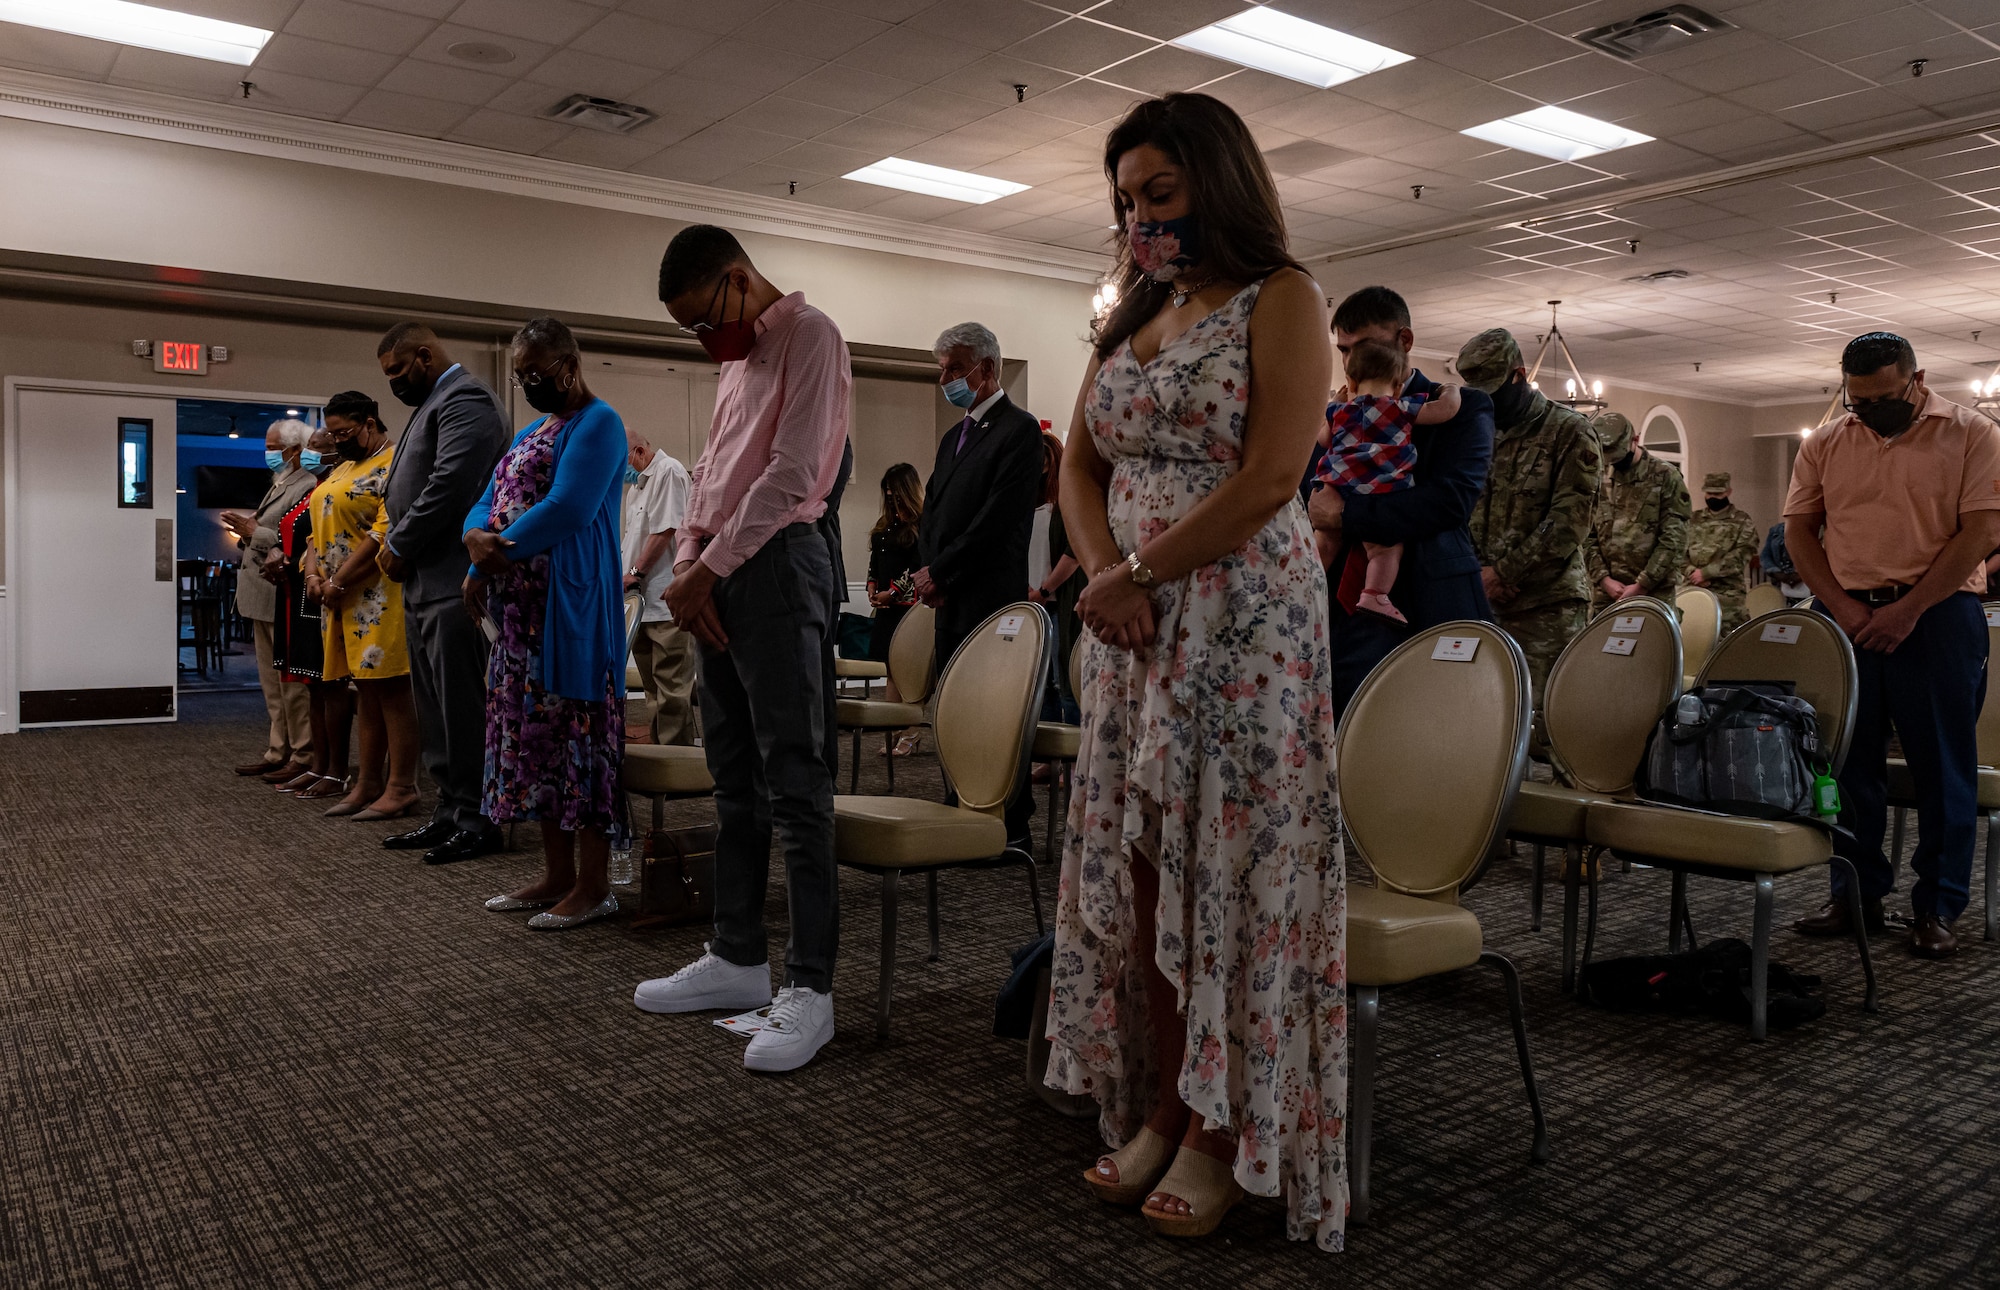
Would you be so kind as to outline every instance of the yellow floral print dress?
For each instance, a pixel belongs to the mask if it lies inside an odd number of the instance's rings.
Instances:
[[[406,675],[410,672],[401,586],[382,577],[371,567],[367,576],[348,590],[339,608],[322,610],[326,680],[346,679],[377,680]],[[372,535],[379,539],[383,524],[384,492],[394,449],[393,442],[362,462],[341,461],[314,492],[311,504],[313,546],[322,576],[332,576],[348,559],[356,548]]]

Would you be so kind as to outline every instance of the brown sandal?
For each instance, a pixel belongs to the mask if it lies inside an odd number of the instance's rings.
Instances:
[[[1163,1194],[1187,1203],[1191,1212],[1186,1215],[1168,1214],[1149,1208],[1142,1208],[1141,1215],[1157,1234],[1170,1237],[1201,1237],[1213,1232],[1230,1209],[1246,1195],[1236,1182],[1229,1164],[1196,1150],[1184,1148],[1178,1152],[1166,1174],[1152,1190],[1152,1194]]]
[[[1175,1148],[1173,1142],[1143,1126],[1138,1134],[1123,1147],[1100,1158],[1097,1164],[1084,1172],[1083,1177],[1101,1201],[1115,1205],[1137,1205],[1156,1189],[1156,1184],[1171,1162]],[[1101,1171],[1107,1161],[1115,1169],[1117,1181],[1107,1178]]]

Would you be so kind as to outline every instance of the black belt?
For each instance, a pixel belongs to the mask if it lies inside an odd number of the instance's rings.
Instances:
[[[1846,590],[1845,594],[1851,598],[1866,604],[1877,606],[1891,604],[1913,591],[1915,587],[1898,585],[1864,590]]]

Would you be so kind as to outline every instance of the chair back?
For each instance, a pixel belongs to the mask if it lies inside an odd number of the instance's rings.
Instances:
[[[929,697],[935,670],[935,612],[932,607],[919,603],[909,608],[891,638],[887,667],[890,679],[904,702],[921,703]]]
[[[1683,644],[1684,664],[1690,674],[1699,673],[1720,639],[1721,609],[1719,600],[1711,591],[1701,587],[1685,587],[1675,596],[1675,604],[1681,616],[1680,630]]]
[[[1765,582],[1749,588],[1745,600],[1745,608],[1747,616],[1753,618],[1766,613],[1778,611],[1788,607],[1783,593],[1775,583]]]
[[[1418,632],[1370,671],[1348,705],[1338,732],[1337,778],[1346,828],[1383,887],[1409,894],[1451,899],[1499,838],[1525,773],[1532,712],[1527,666],[1518,644],[1494,624],[1462,620]]]
[[[632,653],[636,638],[642,626],[644,603],[643,593],[636,589],[626,594],[623,601],[625,633],[627,649],[626,653],[628,660]]]
[[[1571,640],[1549,672],[1543,715],[1551,756],[1561,776],[1573,786],[1604,794],[1620,794],[1632,788],[1649,736],[1659,719],[1680,694],[1684,674],[1680,629],[1673,608],[1650,596],[1617,601]]]
[[[1837,774],[1843,765],[1854,722],[1858,690],[1856,663],[1851,644],[1833,620],[1818,612],[1794,607],[1753,618],[1724,639],[1698,675],[1697,685],[1737,682],[1790,682],[1796,695],[1812,704],[1820,719],[1822,740],[1828,750],[1832,771]]]
[[[1976,740],[1978,763],[1983,766],[2000,766],[2000,686],[1993,683],[1989,661],[1989,678],[1984,701],[1978,718]],[[2000,656],[2000,600],[1983,605],[1989,640],[1989,659]]]
[[[1045,609],[1025,600],[1005,607],[984,621],[957,650],[940,679],[932,723],[941,765],[962,806],[998,816],[1025,783],[1044,690],[1055,648],[1053,623]]]

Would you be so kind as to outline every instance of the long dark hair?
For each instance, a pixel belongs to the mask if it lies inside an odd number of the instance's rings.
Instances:
[[[871,532],[878,533],[892,533],[902,546],[915,536],[917,523],[922,513],[924,501],[922,482],[914,466],[905,461],[891,466],[882,477],[883,509]]]
[[[1221,280],[1249,283],[1283,268],[1301,268],[1291,256],[1281,202],[1264,158],[1242,119],[1226,103],[1202,93],[1176,93],[1137,104],[1107,137],[1104,156],[1117,232],[1117,304],[1097,328],[1094,340],[1097,356],[1103,360],[1158,312],[1172,288],[1149,278],[1134,263],[1126,233],[1129,213],[1115,190],[1119,158],[1136,147],[1152,144],[1184,170],[1192,213],[1201,225],[1203,257],[1200,267]]]

